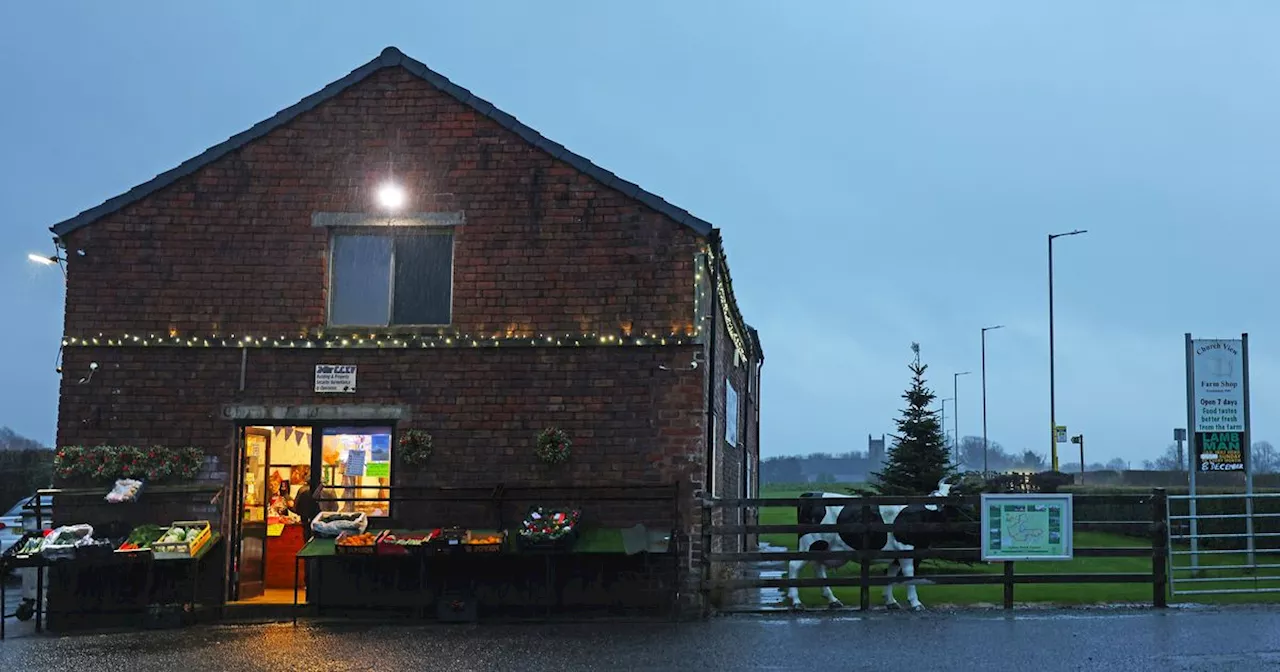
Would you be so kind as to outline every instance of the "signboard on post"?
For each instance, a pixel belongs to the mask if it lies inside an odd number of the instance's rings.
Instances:
[[[1069,560],[1073,558],[1073,494],[1001,494],[987,493],[981,495],[981,515],[982,559],[986,561]]]
[[[1054,427],[1055,435],[1055,443],[1066,443],[1067,439],[1067,427],[1065,426],[1059,425]]]
[[[1248,398],[1245,347],[1245,338],[1237,339],[1197,339],[1191,341],[1190,404],[1194,457],[1193,471],[1244,471],[1247,440],[1246,406]]]
[[[1253,480],[1249,456],[1250,424],[1248,334],[1242,334],[1239,339],[1193,339],[1191,333],[1185,333],[1188,429],[1192,436],[1189,472],[1189,500],[1191,568],[1199,566],[1197,495],[1197,473],[1211,471],[1243,471],[1245,476],[1246,540],[1248,563],[1253,565],[1254,555],[1253,512]]]
[[[315,393],[355,393],[357,365],[343,365],[317,364],[315,368],[314,389]]]

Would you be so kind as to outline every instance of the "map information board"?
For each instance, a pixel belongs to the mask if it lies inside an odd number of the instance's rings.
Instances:
[[[981,515],[982,557],[984,561],[1043,560],[1070,560],[1073,556],[1072,521],[1073,503],[1072,494],[988,494],[981,495]]]

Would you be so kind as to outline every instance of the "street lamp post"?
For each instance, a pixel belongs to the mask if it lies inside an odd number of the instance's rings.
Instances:
[[[961,375],[968,375],[972,372],[966,371],[953,374],[953,433],[955,461],[957,465],[960,463],[960,448],[958,428],[958,377]]]
[[[945,398],[940,400],[941,402],[941,415],[940,426],[942,427],[944,434],[944,443],[946,434],[945,427],[945,406],[948,401],[954,401],[954,398]],[[954,405],[953,407],[953,414],[954,412]]]
[[[1051,421],[1050,425],[1051,441],[1051,467],[1054,472],[1059,472],[1059,463],[1057,445],[1056,417],[1055,378],[1054,351],[1054,321],[1053,298],[1053,243],[1056,238],[1076,235],[1086,233],[1086,230],[1075,230],[1065,233],[1048,235],[1048,279],[1049,301],[1049,338],[1050,372],[1050,403]]]
[[[983,447],[983,477],[987,479],[988,471],[988,453],[987,420],[986,381],[985,352],[985,335],[987,331],[1003,328],[1003,324],[994,326],[981,328],[982,352],[981,358],[982,396]]]

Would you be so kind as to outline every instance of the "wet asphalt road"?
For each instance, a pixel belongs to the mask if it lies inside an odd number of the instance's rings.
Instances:
[[[725,617],[698,623],[611,623],[550,625],[404,626],[362,624],[218,626],[159,632],[59,637],[21,637],[0,643],[0,670],[274,670],[504,670],[572,672],[581,671],[677,670],[736,671],[765,670],[835,671],[854,670],[932,670],[1064,672],[1114,670],[1129,672],[1280,670],[1280,608],[1205,608],[1167,611],[1028,611],[1008,618],[998,612],[930,613],[879,613],[863,618],[852,616]]]

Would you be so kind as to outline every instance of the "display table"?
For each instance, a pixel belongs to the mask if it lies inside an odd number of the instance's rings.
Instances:
[[[156,558],[150,553],[113,553],[87,558],[75,558],[48,560],[43,555],[8,559],[3,563],[6,568],[36,568],[42,593],[44,573],[53,568],[73,570],[72,593],[78,594],[83,586],[82,579],[87,579],[91,585],[101,585],[103,571],[133,567],[143,569],[142,587],[134,594],[145,603],[152,595],[157,566],[162,569],[180,568],[190,586],[191,606],[193,611],[198,601],[199,587],[199,563],[222,541],[222,535],[214,531],[207,542],[190,557],[178,557]],[[38,595],[35,607],[36,626],[37,632],[41,632],[44,613],[43,595]],[[6,585],[0,580],[0,604],[6,597]],[[5,638],[5,620],[0,616],[0,640]],[[83,610],[68,613],[89,613]]]
[[[571,545],[557,548],[535,549],[521,548],[517,540],[518,530],[509,530],[500,552],[467,552],[461,548],[451,552],[424,547],[403,555],[375,553],[366,555],[337,554],[336,539],[318,537],[311,540],[297,552],[294,562],[294,621],[296,625],[299,606],[299,588],[303,562],[312,561],[313,574],[307,601],[319,611],[323,608],[321,585],[322,565],[332,559],[351,559],[357,562],[376,562],[387,559],[410,560],[419,574],[417,588],[419,596],[424,603],[429,581],[437,590],[437,596],[447,592],[450,584],[468,583],[453,575],[464,569],[475,570],[474,564],[494,559],[537,558],[543,563],[545,587],[551,593],[545,606],[547,610],[563,606],[563,586],[556,580],[556,559],[575,556],[630,556],[638,554],[668,554],[671,549],[672,530],[648,530],[642,524],[629,528],[584,528]],[[441,570],[441,563],[461,563],[466,566],[449,567],[443,571],[428,572],[428,563]],[[404,531],[392,530],[398,535]]]

